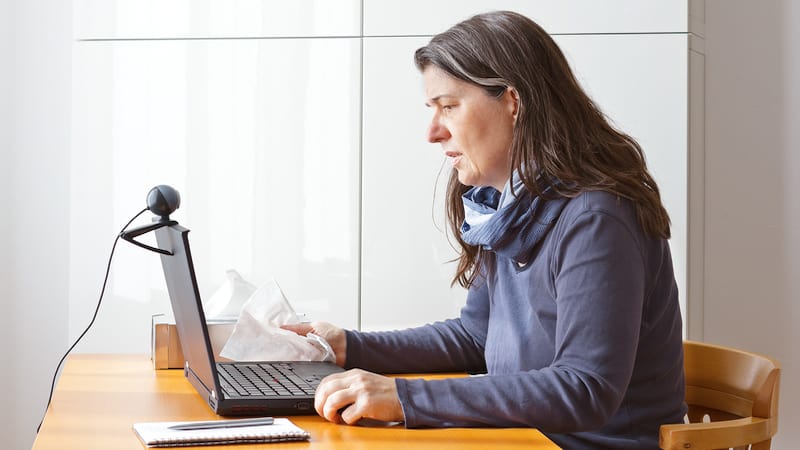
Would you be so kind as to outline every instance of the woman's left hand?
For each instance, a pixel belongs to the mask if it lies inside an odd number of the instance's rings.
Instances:
[[[394,379],[379,375],[359,369],[353,369],[345,372],[331,375],[324,378],[316,390],[315,401],[315,408],[319,415],[332,422],[339,423],[355,424],[362,419],[372,419],[384,422],[399,422],[404,420],[404,416],[397,392]]]

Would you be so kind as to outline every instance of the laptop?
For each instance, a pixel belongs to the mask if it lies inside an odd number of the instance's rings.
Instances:
[[[155,230],[158,247],[173,254],[162,254],[161,259],[169,295],[185,360],[184,375],[216,414],[223,415],[285,415],[314,414],[314,395],[316,387],[324,376],[344,370],[330,362],[309,362],[299,361],[217,362],[214,357],[190,251],[188,237],[189,230],[176,223]]]

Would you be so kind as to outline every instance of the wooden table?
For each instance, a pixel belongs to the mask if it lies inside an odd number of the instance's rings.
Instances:
[[[144,355],[102,355],[78,354],[69,357],[55,391],[52,403],[33,446],[34,450],[64,449],[141,450],[143,446],[130,427],[136,422],[159,421],[212,420],[217,418],[185,379],[182,370],[154,370],[148,357]],[[360,450],[390,449],[410,450],[414,448],[443,450],[448,449],[554,449],[559,448],[535,429],[407,429],[401,426],[389,427],[368,427],[339,425],[328,422],[317,416],[291,416],[291,420],[311,434],[311,442],[274,443],[253,445],[235,445],[237,449],[257,448],[262,449],[337,449]]]

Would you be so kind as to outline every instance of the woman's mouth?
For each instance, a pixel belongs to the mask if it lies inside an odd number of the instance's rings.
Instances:
[[[445,152],[446,157],[450,158],[451,160],[451,165],[454,167],[460,162],[462,155],[461,153],[450,151],[446,151],[448,152]]]

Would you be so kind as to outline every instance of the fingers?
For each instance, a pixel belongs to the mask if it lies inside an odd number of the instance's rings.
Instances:
[[[296,333],[299,335],[304,336],[313,331],[313,326],[309,323],[299,323],[297,324],[291,324],[281,325],[280,328],[288,330]]]
[[[318,414],[330,421],[340,423],[339,416],[339,410],[347,406],[346,399],[344,391],[349,388],[349,383],[345,377],[349,372],[333,374],[324,378],[316,390],[314,406]]]
[[[343,422],[349,425],[354,425],[358,423],[365,418],[363,407],[363,402],[355,402],[344,408],[339,411],[339,414]]]
[[[311,323],[303,323],[282,325],[281,328],[294,332],[305,337],[308,333],[312,333],[324,339],[330,346],[334,354],[336,364],[344,368],[346,360],[346,334],[345,330],[326,322],[313,322]]]
[[[306,322],[302,323],[281,325],[281,328],[292,331],[304,336],[311,332],[324,338],[328,339],[333,335],[340,334],[344,335],[344,331],[340,328],[326,322]]]
[[[344,412],[347,410],[352,409],[357,395],[352,388],[347,388],[335,392],[328,396],[325,402],[321,407],[322,411],[321,416],[334,423],[354,423],[345,419]]]
[[[388,422],[405,420],[398,397],[394,380],[389,378],[357,369],[353,369],[347,372],[331,375],[325,378],[317,389],[315,400],[315,408],[319,415],[332,422],[339,423],[355,424],[365,418]]]

